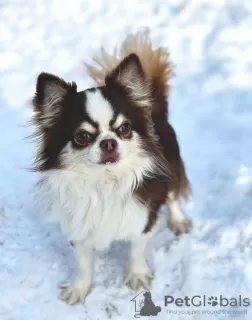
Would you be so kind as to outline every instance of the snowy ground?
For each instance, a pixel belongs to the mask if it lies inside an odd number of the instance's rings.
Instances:
[[[177,64],[171,99],[171,120],[177,131],[187,169],[193,188],[193,197],[184,207],[186,214],[194,219],[195,227],[191,234],[176,239],[168,229],[162,229],[154,241],[153,268],[156,275],[151,292],[154,302],[163,308],[157,319],[224,319],[236,317],[229,315],[167,315],[164,306],[164,295],[191,296],[196,294],[252,297],[252,110],[252,36],[252,0],[192,0],[146,1],[82,0],[68,1],[64,0],[0,1],[0,198],[0,320],[91,319],[134,319],[133,293],[122,284],[127,255],[126,245],[116,244],[107,252],[100,254],[96,264],[94,289],[86,300],[85,305],[70,307],[57,300],[57,284],[73,273],[72,253],[58,227],[53,224],[36,208],[32,207],[32,189],[37,177],[25,169],[30,165],[34,147],[22,139],[31,131],[25,125],[32,110],[28,102],[33,93],[37,74],[42,71],[54,72],[68,80],[76,80],[81,90],[92,84],[82,70],[81,61],[89,59],[91,54],[102,44],[110,48],[127,32],[141,26],[150,26],[155,43],[169,46],[172,59]],[[240,319],[252,319],[252,308],[247,308],[247,314],[236,316]]]

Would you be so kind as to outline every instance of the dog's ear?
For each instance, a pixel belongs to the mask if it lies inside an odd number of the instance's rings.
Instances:
[[[125,88],[129,94],[129,95],[136,104],[140,106],[146,107],[150,106],[151,102],[151,88],[147,78],[144,72],[141,62],[136,54],[132,53],[122,60],[122,62],[106,77],[105,82],[107,85],[111,80],[119,84]]]
[[[44,129],[48,129],[54,125],[57,120],[58,116],[62,110],[65,97],[70,93],[77,92],[77,87],[74,82],[70,83],[65,82],[64,80],[52,74],[46,73],[42,73],[37,77],[36,91],[35,95],[33,99],[33,105],[36,116],[35,118],[38,125]]]

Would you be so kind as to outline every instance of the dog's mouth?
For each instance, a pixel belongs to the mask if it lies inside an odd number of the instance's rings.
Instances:
[[[114,164],[118,162],[119,161],[119,157],[116,153],[115,155],[111,155],[103,156],[102,157],[99,163],[100,164],[106,164],[104,165]]]

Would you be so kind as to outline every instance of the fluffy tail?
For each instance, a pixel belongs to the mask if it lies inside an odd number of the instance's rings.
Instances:
[[[169,53],[166,47],[160,47],[154,50],[152,44],[150,37],[150,33],[148,29],[144,29],[134,34],[129,34],[121,44],[120,46],[117,46],[112,54],[107,53],[103,47],[101,49],[99,54],[93,57],[94,65],[85,64],[90,76],[95,80],[98,85],[103,85],[105,81],[106,76],[110,74],[120,63],[127,56],[132,53],[136,54],[140,60],[145,74],[151,85],[152,97],[154,101],[153,108],[162,108],[162,106],[167,107],[167,100],[169,93],[169,81],[173,74],[172,65],[169,59]]]

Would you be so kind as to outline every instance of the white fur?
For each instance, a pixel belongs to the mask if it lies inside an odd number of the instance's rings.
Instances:
[[[76,259],[77,265],[77,269],[76,276],[73,283],[64,283],[60,286],[61,290],[60,298],[69,304],[74,304],[78,302],[83,302],[85,298],[89,292],[91,288],[92,279],[93,263],[93,252],[92,248],[86,246],[82,243],[74,243],[74,251]]]
[[[99,168],[100,167],[88,168],[80,164],[71,170],[64,170],[56,171],[44,178],[40,191],[44,199],[51,202],[53,211],[59,219],[63,230],[67,235],[69,240],[78,241],[82,241],[98,249],[106,248],[113,240],[128,240],[140,236],[147,222],[148,216],[148,208],[137,201],[132,194],[133,189],[142,181],[144,173],[152,168],[152,163],[150,159],[146,157],[139,157],[130,161],[124,165],[118,165]]]
[[[120,113],[116,119],[115,123],[113,125],[114,128],[119,128],[121,124],[123,124],[127,119],[121,114]]]
[[[142,285],[147,291],[149,288],[149,280],[153,277],[148,265],[146,261],[145,253],[149,240],[153,233],[148,233],[146,234],[142,234],[137,240],[133,240],[130,247],[129,254],[129,260],[127,273],[125,282],[130,285],[131,289],[137,290]]]
[[[174,194],[172,193],[171,192],[168,196],[168,205],[170,213],[170,220],[172,220],[174,222],[179,222],[185,219],[185,218],[182,212],[180,207],[179,200],[175,198]]]
[[[87,122],[83,122],[79,128],[79,129],[83,129],[88,132],[92,134],[94,134],[96,132],[96,128],[94,127],[93,126],[93,125]]]
[[[167,202],[169,209],[169,219],[168,223],[171,230],[178,234],[186,232],[191,228],[191,222],[190,220],[186,218],[181,209],[179,201],[174,195],[174,193],[169,193]]]
[[[86,110],[90,117],[99,124],[99,126],[105,130],[109,130],[109,122],[113,117],[113,111],[112,107],[108,101],[104,98],[99,90],[95,90],[94,92],[87,91],[86,94]]]

